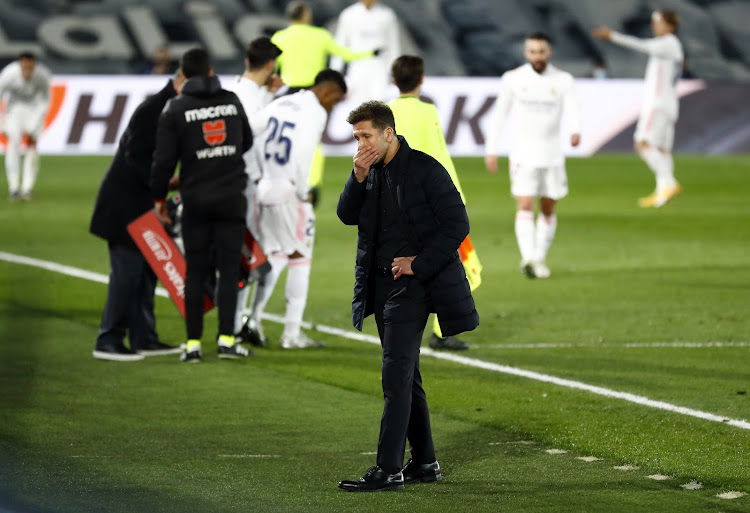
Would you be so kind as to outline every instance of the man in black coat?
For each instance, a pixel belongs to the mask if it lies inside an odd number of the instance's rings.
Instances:
[[[354,297],[352,307],[354,326],[361,330],[363,319],[374,312],[383,351],[382,366],[382,384],[385,402],[379,439],[376,465],[357,481],[340,481],[339,487],[348,491],[402,490],[405,483],[439,481],[442,477],[432,441],[428,407],[419,369],[419,353],[422,336],[429,314],[436,311],[445,335],[455,335],[475,328],[480,321],[457,249],[469,232],[469,222],[463,202],[448,173],[435,159],[422,152],[411,149],[404,138],[396,135],[394,117],[389,107],[381,102],[366,102],[350,113],[347,120],[352,126],[358,149],[354,157],[354,168],[339,199],[337,214],[345,224],[358,226]],[[403,466],[406,439],[410,442],[411,459]]]
[[[93,356],[100,359],[119,361],[137,361],[147,355],[179,353],[180,349],[159,342],[155,329],[154,306],[154,294],[157,278],[127,231],[127,225],[153,207],[149,182],[158,118],[167,101],[177,95],[184,78],[175,77],[159,92],[148,98],[137,107],[121,137],[117,152],[101,183],[90,225],[90,232],[108,241],[111,269],[107,298]],[[130,349],[124,345],[125,332],[129,332]]]
[[[249,355],[249,351],[235,342],[234,323],[247,204],[244,192],[248,180],[243,156],[252,146],[253,138],[246,114],[237,95],[222,88],[210,65],[208,52],[202,48],[195,48],[183,53],[179,72],[186,78],[179,97],[168,102],[159,118],[151,175],[151,193],[157,215],[164,223],[170,223],[165,202],[169,182],[175,171],[177,163],[181,163],[179,179],[183,209],[182,230],[186,262],[185,297],[185,320],[188,340],[180,361],[195,363],[202,360],[201,339],[203,331],[204,283],[215,267],[219,274],[216,298],[219,321],[218,358],[241,358]]]

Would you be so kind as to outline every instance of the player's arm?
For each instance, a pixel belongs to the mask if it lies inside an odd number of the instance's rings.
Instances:
[[[575,89],[575,83],[573,78],[571,75],[568,79],[568,84],[563,99],[563,108],[568,118],[571,132],[571,136],[570,140],[571,146],[576,147],[580,144],[581,126],[581,118],[579,104]]]
[[[317,146],[321,140],[326,122],[326,115],[322,114],[319,116],[315,116],[311,119],[308,118],[304,124],[300,123],[296,126],[294,133],[292,156],[294,162],[295,186],[298,200],[307,202],[311,201],[310,195],[309,178],[311,168]]]
[[[671,58],[675,57],[674,47],[670,40],[664,37],[643,39],[620,33],[604,26],[593,30],[592,35],[600,39],[609,41],[620,46],[636,51],[650,55],[660,57]]]
[[[11,79],[11,67],[5,67],[0,73],[0,101],[2,100],[6,93],[10,83]],[[7,107],[4,109],[0,109],[0,134],[5,132],[5,118]]]
[[[351,49],[337,43],[329,33],[326,38],[326,43],[325,47],[328,54],[339,56],[347,63],[353,61],[365,58],[373,57],[376,53],[374,50],[357,51],[351,50]]]
[[[342,13],[338,19],[335,35],[335,41],[340,45],[345,47],[349,45],[348,36],[348,31],[349,23],[346,14]],[[340,56],[333,55],[330,60],[330,68],[343,73],[345,62]]]
[[[498,169],[497,164],[498,155],[496,149],[503,131],[504,124],[511,106],[513,98],[513,92],[510,78],[507,74],[502,78],[500,88],[493,111],[491,111],[487,137],[485,143],[485,166],[489,172],[496,173]]]
[[[173,112],[170,108],[171,101],[166,105],[159,118],[156,137],[156,141],[151,170],[151,192],[155,207],[155,212],[162,222],[168,224],[172,223],[166,212],[165,199],[168,191],[169,181],[174,173],[178,159],[178,142],[179,136]]]

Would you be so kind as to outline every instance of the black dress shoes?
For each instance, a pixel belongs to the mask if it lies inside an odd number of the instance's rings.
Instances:
[[[442,478],[441,470],[438,462],[436,461],[432,463],[424,464],[415,463],[411,458],[402,469],[404,483],[423,482],[431,482],[440,481]]]
[[[338,482],[338,487],[346,491],[355,492],[368,492],[396,490],[404,490],[404,477],[401,471],[394,474],[389,474],[378,466],[374,466],[369,468],[365,475],[357,481],[351,481],[347,480]]]

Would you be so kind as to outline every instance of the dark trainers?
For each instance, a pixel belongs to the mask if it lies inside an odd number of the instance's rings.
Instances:
[[[249,343],[256,347],[265,347],[269,344],[267,340],[259,329],[250,326],[249,321],[242,326],[242,330],[234,336],[237,343]]]
[[[183,350],[183,351],[179,358],[181,362],[192,363],[198,363],[202,361],[202,356],[200,348],[188,352],[187,349]]]
[[[402,469],[404,483],[423,482],[433,482],[440,481],[442,478],[441,470],[438,462],[436,461],[432,463],[424,464],[415,463],[411,458]]]
[[[127,362],[143,360],[144,356],[133,351],[132,351],[123,345],[117,346],[98,346],[94,348],[93,355],[94,358],[103,360]]]
[[[374,466],[369,468],[365,475],[357,481],[344,480],[338,483],[338,487],[346,491],[355,492],[367,492],[404,490],[404,478],[402,472],[398,472],[394,474],[389,474],[378,466]]]
[[[219,341],[218,348],[218,357],[221,359],[237,359],[242,358],[253,355],[254,353],[246,348],[236,343],[232,346],[228,346]]]
[[[429,347],[433,349],[461,350],[465,350],[469,348],[469,345],[453,336],[442,338],[433,333],[429,341]]]
[[[182,349],[181,347],[170,346],[159,341],[152,341],[147,343],[137,345],[137,353],[146,356],[156,356],[169,355],[181,353]]]

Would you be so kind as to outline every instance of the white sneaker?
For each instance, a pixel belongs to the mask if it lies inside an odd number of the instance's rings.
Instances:
[[[551,274],[550,270],[543,261],[537,261],[532,263],[533,270],[536,278],[543,279],[549,278]]]
[[[280,340],[282,348],[287,349],[301,348],[320,347],[325,347],[325,343],[311,339],[304,333],[301,331],[297,337],[293,337],[283,334],[282,335]]]
[[[523,274],[529,279],[533,279],[537,277],[535,273],[533,262],[529,260],[522,260],[520,264],[520,269]]]

